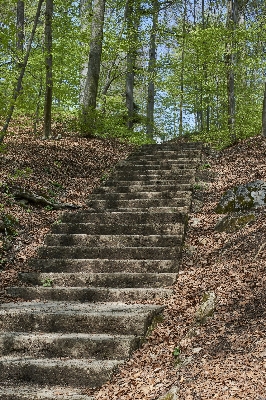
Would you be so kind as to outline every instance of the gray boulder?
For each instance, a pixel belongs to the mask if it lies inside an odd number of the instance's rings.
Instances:
[[[244,185],[240,185],[234,188],[227,191],[222,197],[219,203],[215,209],[216,213],[223,214],[234,212],[244,211],[252,209],[266,205],[266,183],[260,180],[256,180],[258,181],[251,182]]]

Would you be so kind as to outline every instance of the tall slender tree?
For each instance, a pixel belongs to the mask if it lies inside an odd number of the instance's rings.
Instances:
[[[14,111],[16,102],[19,95],[21,91],[23,78],[24,76],[28,61],[30,54],[31,49],[40,15],[41,11],[42,3],[43,5],[44,0],[39,0],[38,3],[32,30],[26,52],[24,58],[14,90],[7,116],[5,123],[0,133],[0,143],[2,143],[6,134],[10,122]]]
[[[128,45],[127,58],[126,88],[126,100],[127,114],[127,125],[128,129],[132,129],[134,125],[134,119],[136,111],[136,106],[134,100],[134,96],[135,76],[137,55],[138,41],[138,33],[140,21],[140,4],[139,0],[127,0],[126,7],[127,34]]]
[[[80,20],[81,29],[82,33],[85,33],[88,29],[90,21],[90,16],[92,13],[92,0],[80,0],[79,8]],[[83,63],[83,64],[81,68],[80,89],[80,103],[82,106],[85,93],[86,80],[88,72],[88,60]],[[86,45],[84,44],[86,43],[82,42],[82,46]]]
[[[51,135],[52,108],[53,79],[53,65],[52,42],[52,29],[53,7],[53,0],[46,0],[45,21],[45,56],[46,78],[45,93],[44,116],[44,137],[48,139]]]
[[[148,71],[149,78],[148,87],[147,111],[147,123],[146,132],[148,138],[153,139],[154,129],[154,118],[155,96],[155,87],[154,76],[156,68],[156,35],[158,27],[159,5],[159,0],[152,0],[152,26],[150,36],[149,58]]]
[[[17,30],[16,28],[17,34],[16,43],[17,49],[18,51],[23,52],[24,44],[24,32],[25,10],[25,5],[23,0],[18,0],[17,3]]]
[[[89,53],[87,75],[85,85],[83,100],[83,125],[86,130],[91,128],[94,129],[94,119],[93,114],[96,109],[99,79],[100,73],[102,52],[103,32],[105,12],[105,0],[95,0],[93,4],[93,14],[91,26],[90,48]]]
[[[184,0],[182,23],[182,35],[181,56],[181,64],[180,69],[181,67],[180,76],[180,91],[179,112],[179,135],[182,135],[183,131],[183,115],[184,95],[184,84],[185,54],[186,33],[187,15],[187,0]]]
[[[266,83],[265,81],[264,95],[263,102],[262,119],[262,136],[265,137],[266,137]]]

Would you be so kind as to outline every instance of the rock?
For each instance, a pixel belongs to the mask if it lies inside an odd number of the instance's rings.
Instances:
[[[175,386],[173,386],[165,395],[161,396],[158,400],[178,400],[179,396],[178,397],[179,389]]]
[[[215,230],[219,232],[233,233],[239,230],[245,226],[249,223],[253,221],[255,221],[255,215],[253,214],[244,214],[244,215],[237,213],[239,214],[230,214],[219,220],[215,226]]]
[[[191,218],[189,221],[191,227],[196,227],[200,225],[201,224],[201,220],[198,218]]]
[[[234,188],[227,191],[223,196],[218,204],[215,209],[216,213],[225,214],[229,212],[233,212],[244,211],[263,206],[266,204],[266,182],[260,180],[256,180],[258,181],[251,182],[244,185],[240,185]]]
[[[0,218],[0,232],[4,232],[5,230],[5,225],[4,221]]]
[[[211,317],[213,315],[215,308],[215,301],[216,297],[214,292],[208,292],[210,293],[205,292],[203,296],[202,302],[200,306],[195,315],[196,319],[197,322],[201,324],[205,323],[207,317]]]

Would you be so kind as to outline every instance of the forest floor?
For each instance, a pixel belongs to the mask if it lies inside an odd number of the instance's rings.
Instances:
[[[195,191],[194,205],[191,213],[180,273],[172,298],[167,300],[163,322],[157,325],[140,350],[136,351],[131,359],[121,366],[117,374],[102,389],[88,392],[98,400],[152,400],[167,392],[173,386],[178,386],[178,400],[240,399],[251,400],[266,400],[266,222],[265,207],[255,210],[255,221],[234,233],[219,233],[214,228],[221,216],[215,213],[214,209],[224,191],[236,185],[260,179],[266,181],[266,140],[255,136],[221,152],[211,153],[203,163],[210,166],[206,175],[211,178]],[[2,255],[0,261],[0,301],[10,301],[3,291],[6,286],[17,284],[17,272],[27,270],[27,260],[35,254],[51,224],[60,217],[60,211],[15,201],[7,188],[16,185],[60,201],[79,205],[85,209],[87,197],[119,159],[125,158],[134,147],[112,141],[90,140],[67,137],[60,140],[42,141],[27,135],[16,135],[6,139],[6,147],[0,155],[0,213],[10,213],[18,219],[18,225],[14,227],[15,237],[10,236],[7,241],[3,234],[0,238],[0,251]],[[216,304],[214,315],[200,324],[195,324],[195,316],[205,292],[215,292]],[[174,350],[181,353],[179,357],[172,354]]]

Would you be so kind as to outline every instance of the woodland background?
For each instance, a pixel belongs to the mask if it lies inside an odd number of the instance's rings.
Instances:
[[[144,0],[82,0],[78,1],[62,0],[0,0],[0,117],[3,127],[0,137],[2,142],[12,115],[35,133],[44,132],[45,137],[52,136],[51,124],[59,124],[69,131],[77,131],[84,136],[118,137],[140,144],[145,142],[166,140],[179,135],[190,135],[194,138],[211,142],[219,148],[260,132],[265,77],[266,6],[264,0]]]
[[[265,400],[266,341],[265,310],[265,207],[255,210],[255,220],[239,231],[228,233],[214,231],[219,217],[213,210],[224,191],[238,184],[258,179],[266,181],[266,140],[258,134],[266,135],[265,57],[266,19],[266,3],[261,0],[195,1],[85,0],[78,1],[60,0],[0,0],[0,120],[2,127],[0,140],[0,302],[21,301],[7,296],[6,287],[20,284],[18,272],[30,270],[27,261],[36,254],[52,224],[60,221],[62,210],[16,198],[12,189],[20,187],[45,198],[51,203],[70,203],[82,209],[87,209],[86,200],[95,187],[105,180],[118,161],[125,158],[140,144],[153,141],[163,141],[179,136],[183,140],[202,140],[223,151],[210,153],[201,167],[208,170],[211,179],[196,190],[178,281],[173,288],[175,294],[166,305],[164,322],[157,326],[146,342],[106,385],[94,393],[96,399],[147,400],[156,399],[174,384],[180,388],[179,400],[224,399]],[[187,341],[187,333],[205,291],[214,291],[218,298],[214,316],[198,329],[197,336]],[[178,347],[192,362],[178,371],[173,352]],[[196,206],[199,198],[202,207]]]

